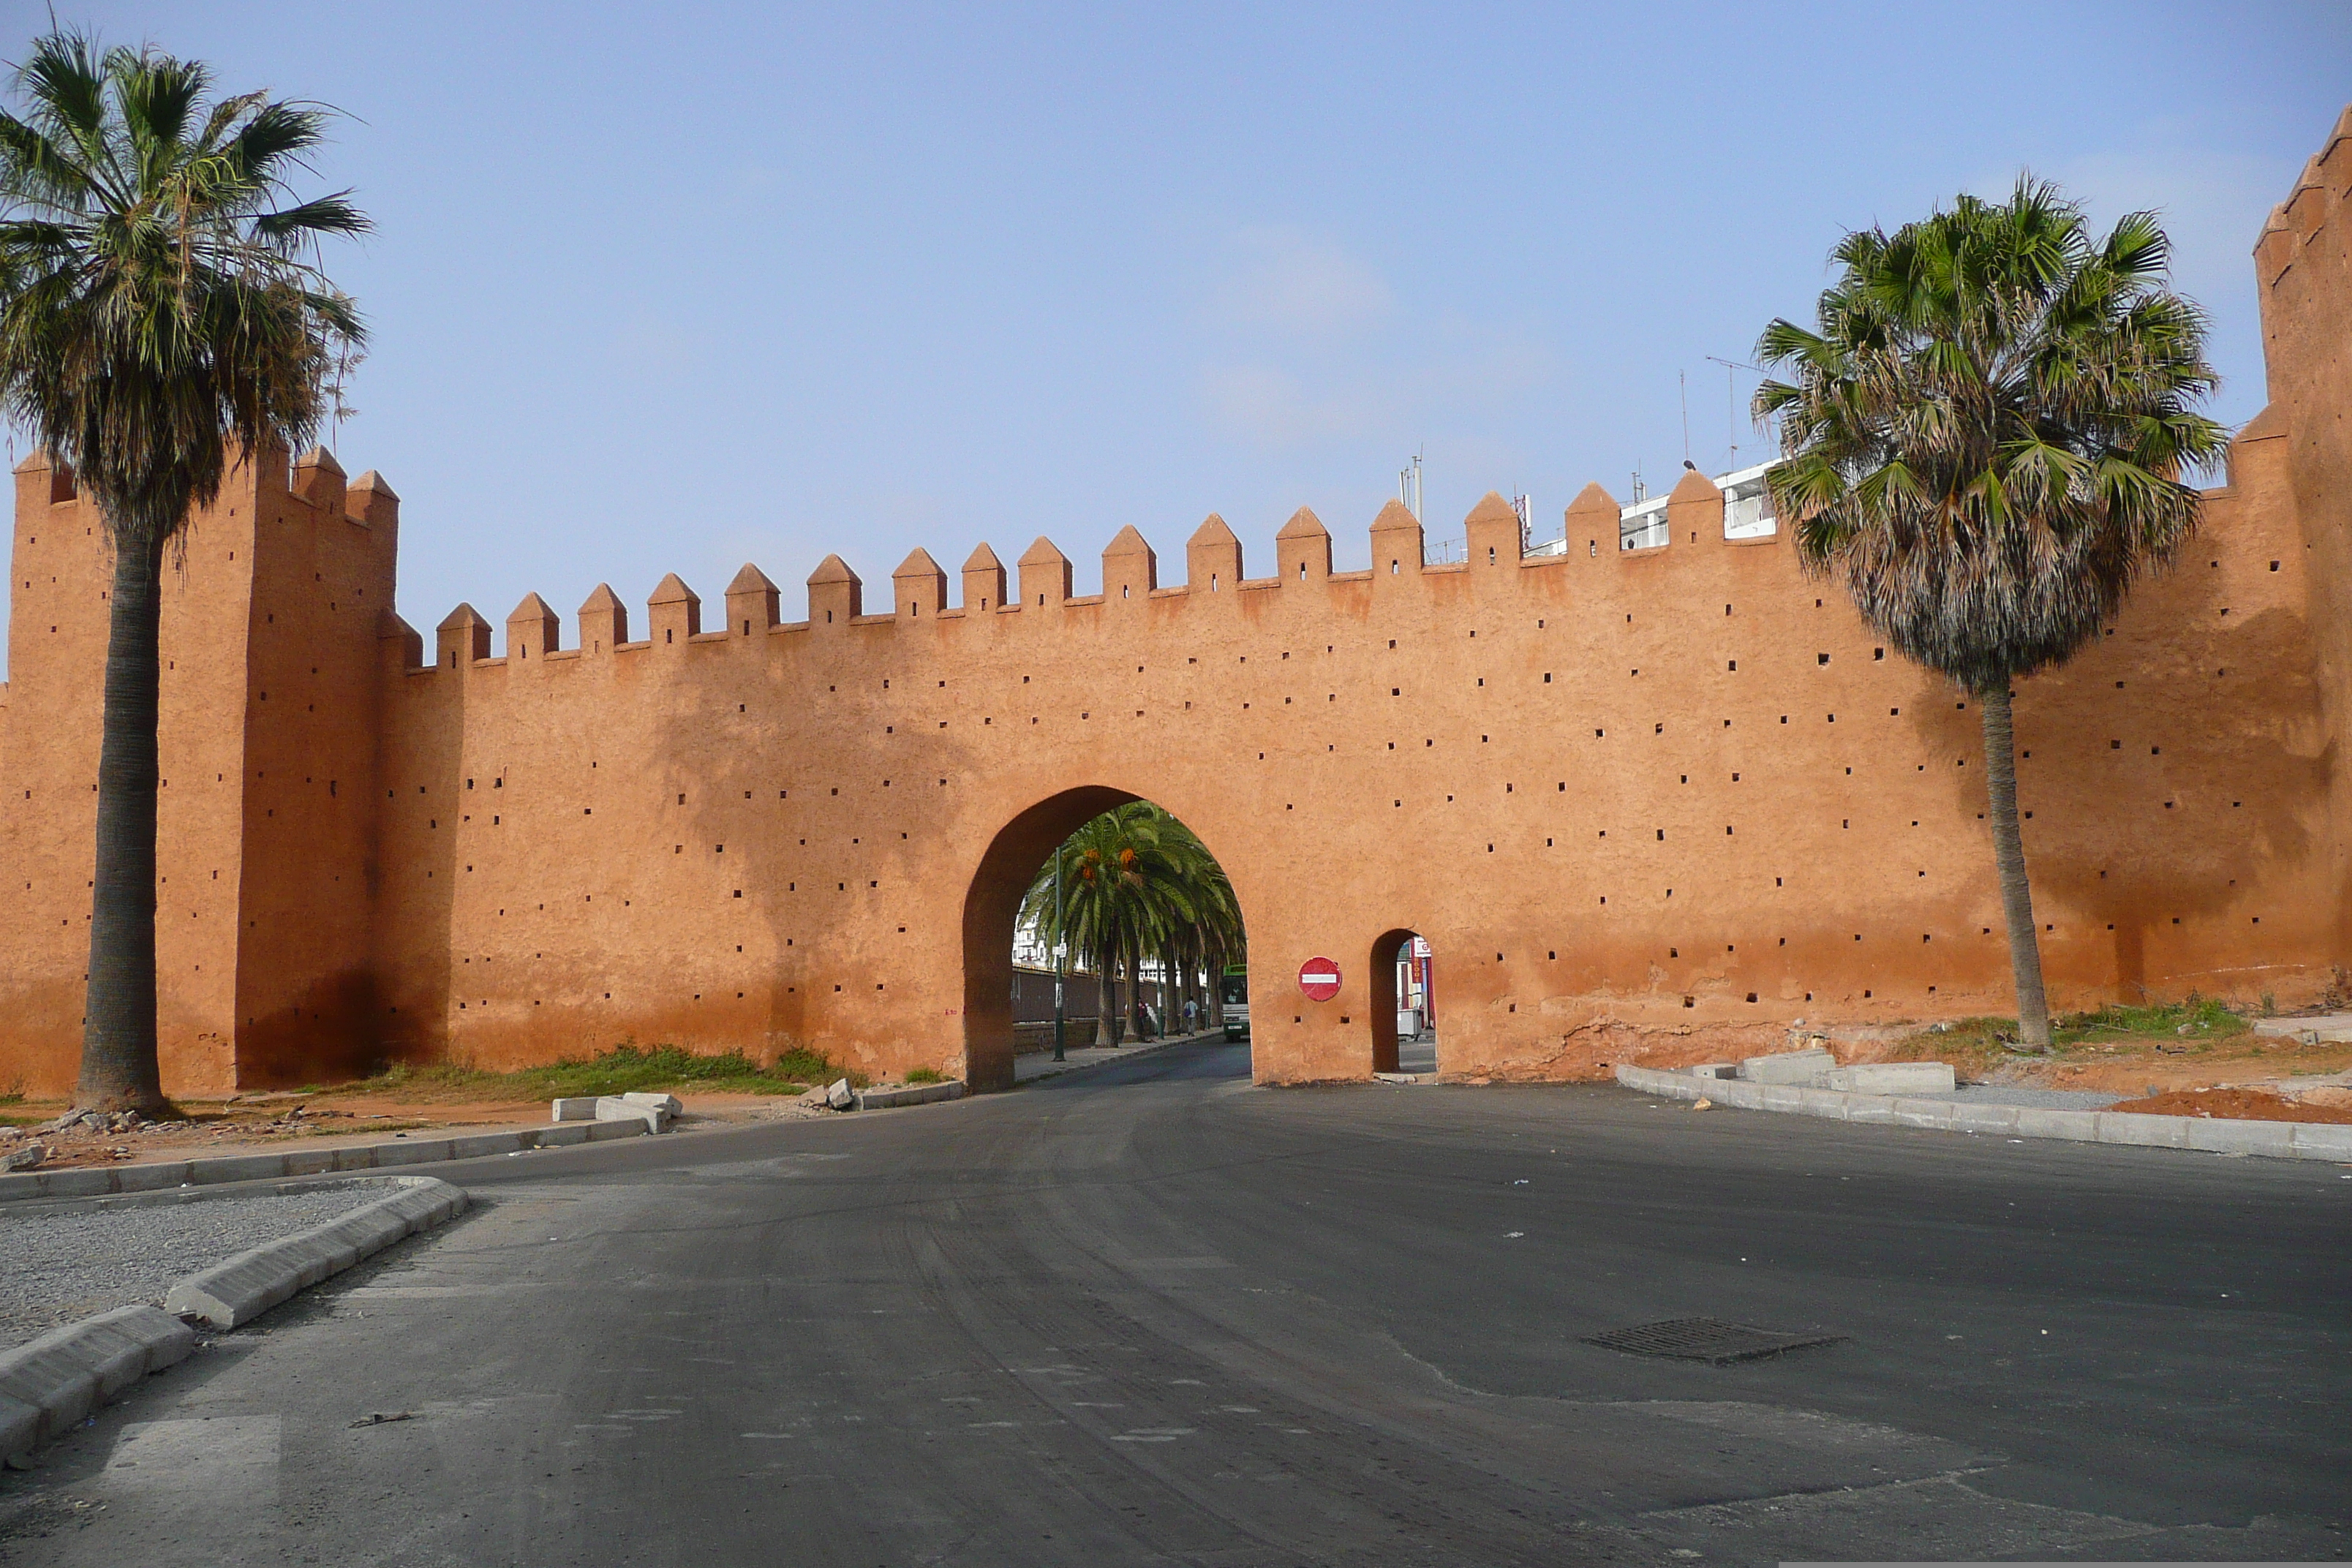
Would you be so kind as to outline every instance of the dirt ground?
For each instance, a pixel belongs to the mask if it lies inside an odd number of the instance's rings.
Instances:
[[[131,1131],[39,1132],[37,1127],[65,1113],[66,1102],[17,1104],[5,1109],[12,1127],[0,1132],[0,1154],[35,1142],[49,1151],[37,1168],[54,1169],[229,1155],[278,1149],[297,1141],[306,1147],[331,1147],[383,1141],[400,1136],[484,1132],[548,1123],[551,1110],[546,1100],[436,1100],[426,1097],[338,1092],[324,1105],[320,1096],[289,1092],[241,1096],[228,1102],[182,1102],[187,1120],[151,1123]],[[712,1093],[679,1097],[688,1107],[679,1125],[725,1125],[798,1112],[796,1101],[769,1096]]]
[[[2333,1104],[2284,1098],[2279,1094],[2246,1089],[2189,1089],[2123,1102],[2112,1109],[2126,1113],[2289,1121],[2352,1124],[2352,1103]],[[2352,1101],[2352,1091],[2344,1092]]]
[[[1664,1068],[1824,1044],[1843,1066],[1891,1060],[1950,1059],[1963,1081],[2105,1092],[2127,1100],[2118,1110],[2154,1114],[2352,1123],[2352,1042],[2305,1044],[2239,1027],[2214,1037],[2138,1037],[2068,1043],[2049,1058],[2017,1054],[1978,1034],[1937,1035],[1909,1024],[1807,1030],[1747,1025],[1733,1030],[1643,1031],[1604,1021],[1575,1032],[1585,1053]],[[184,1102],[185,1119],[117,1131],[36,1132],[68,1109],[65,1100],[0,1105],[0,1155],[37,1141],[47,1149],[41,1169],[233,1154],[281,1147],[291,1141],[320,1148],[418,1135],[476,1132],[545,1124],[550,1113],[546,1100],[491,1099],[422,1085],[383,1093],[352,1086],[238,1096],[230,1100]],[[804,1113],[793,1097],[698,1091],[673,1088],[687,1107],[681,1126],[718,1126]],[[1610,1064],[1597,1060],[1571,1077],[1606,1079]]]
[[[1962,1082],[2103,1092],[2131,1100],[2118,1109],[2156,1113],[2334,1122],[2352,1105],[2352,1042],[2303,1043],[2291,1037],[2257,1035],[2242,1023],[2189,1027],[2190,1031],[2070,1040],[2048,1057],[2010,1050],[1981,1027],[1937,1033],[1916,1024],[1794,1027],[1745,1026],[1647,1031],[1608,1021],[1597,1021],[1570,1036],[1591,1059],[1570,1076],[1605,1080],[1613,1061],[1665,1069],[1812,1047],[1829,1048],[1843,1066],[1908,1060],[1949,1060]]]

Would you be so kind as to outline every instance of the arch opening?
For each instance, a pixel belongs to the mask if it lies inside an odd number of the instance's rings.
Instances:
[[[1066,1045],[1075,1050],[1133,1044],[1171,1034],[1206,1033],[1224,1026],[1223,971],[1245,963],[1246,939],[1237,895],[1213,851],[1180,818],[1130,791],[1087,785],[1052,795],[1024,811],[1000,830],[982,856],[966,896],[962,925],[964,1073],[973,1089],[1011,1088],[1022,1056],[1055,1050],[1053,1021],[1058,983]]]
[[[1385,932],[1372,943],[1368,972],[1371,994],[1370,1016],[1373,1072],[1433,1074],[1440,1070],[1433,954],[1430,942],[1411,930],[1399,928]]]

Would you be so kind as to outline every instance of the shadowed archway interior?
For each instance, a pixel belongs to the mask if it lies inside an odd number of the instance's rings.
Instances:
[[[1367,975],[1370,989],[1371,1071],[1393,1073],[1399,1071],[1397,963],[1401,952],[1408,952],[1416,932],[1401,927],[1381,934],[1370,946]]]

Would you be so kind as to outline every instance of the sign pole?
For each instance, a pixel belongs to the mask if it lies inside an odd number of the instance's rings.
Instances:
[[[1053,1061],[1066,1062],[1064,983],[1066,966],[1066,938],[1064,926],[1063,887],[1062,876],[1063,848],[1057,844],[1055,862],[1055,911],[1056,964],[1055,992],[1055,1045]]]

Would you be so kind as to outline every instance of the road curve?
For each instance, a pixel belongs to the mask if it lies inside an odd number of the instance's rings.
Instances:
[[[151,1384],[0,1489],[0,1562],[33,1563],[642,1564],[1565,1564],[1843,1559],[2334,1560],[2352,1554],[2345,1410],[2352,1405],[2352,1170],[1671,1108],[1606,1087],[1254,1089],[1244,1048],[1203,1043],[977,1100],[448,1166],[478,1201],[467,1218],[321,1289]],[[1581,1342],[1601,1330],[1696,1316],[1845,1336],[1841,1343],[1725,1367],[1627,1355]]]

